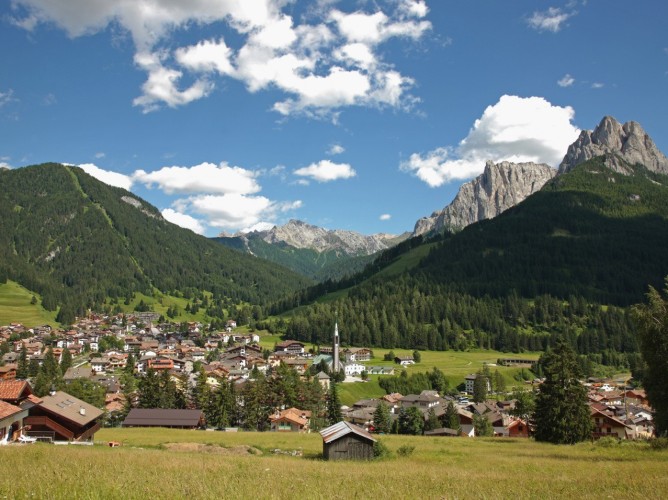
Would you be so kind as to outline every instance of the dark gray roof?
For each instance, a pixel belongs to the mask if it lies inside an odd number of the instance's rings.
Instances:
[[[130,411],[124,421],[122,426],[165,427],[198,427],[203,417],[203,412],[200,410],[174,409],[141,409],[135,408]]]
[[[328,444],[341,438],[342,437],[352,433],[376,443],[376,439],[370,434],[362,428],[354,424],[345,421],[341,421],[320,431],[320,433],[323,439],[324,443]]]

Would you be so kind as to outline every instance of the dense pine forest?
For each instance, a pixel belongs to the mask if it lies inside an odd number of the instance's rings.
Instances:
[[[0,283],[11,279],[40,294],[44,308],[61,311],[59,321],[67,321],[89,308],[100,311],[106,301],[125,300],[138,291],[150,296],[154,291],[182,296],[189,290],[210,291],[215,299],[225,298],[237,303],[262,304],[311,283],[308,279],[284,268],[232,250],[165,221],[157,209],[124,190],[106,185],[77,168],[58,164],[46,164],[0,172]]]

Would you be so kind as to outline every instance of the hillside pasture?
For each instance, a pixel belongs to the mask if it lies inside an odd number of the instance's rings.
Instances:
[[[41,299],[38,294],[34,294],[37,300],[37,304],[31,304],[33,293],[15,282],[9,280],[5,283],[0,285],[0,325],[7,325],[13,322],[20,323],[30,328],[37,326],[48,324],[54,326],[58,325],[55,320],[56,312],[50,312],[45,310],[41,305]]]
[[[94,446],[57,446],[42,444],[3,447],[0,453],[4,464],[11,464],[11,474],[0,475],[0,497],[15,498],[236,498],[369,498],[499,498],[660,498],[668,496],[668,452],[650,450],[645,443],[612,444],[608,447],[590,443],[568,446],[539,444],[529,440],[409,437],[405,436],[380,436],[392,453],[390,458],[369,462],[327,462],[321,459],[322,441],[318,434],[236,433],[156,429],[104,429],[95,436],[102,444]],[[411,456],[398,456],[397,451],[402,446],[415,447]],[[105,441],[121,441],[122,447],[109,448]],[[285,455],[295,450],[301,451],[303,456]],[[228,452],[215,453],[221,446]]]

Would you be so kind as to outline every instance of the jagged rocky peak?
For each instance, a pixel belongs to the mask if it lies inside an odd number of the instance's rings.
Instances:
[[[275,226],[267,231],[258,231],[257,235],[267,242],[272,244],[284,243],[297,248],[308,248],[320,252],[332,250],[338,250],[349,255],[368,255],[388,248],[398,243],[397,236],[385,234],[365,235],[353,231],[341,230],[329,230],[297,220],[291,220],[283,226]]]
[[[570,146],[559,168],[559,173],[567,172],[577,165],[597,156],[606,156],[606,163],[608,167],[615,171],[625,174],[630,173],[624,163],[616,160],[617,156],[629,164],[640,163],[653,172],[668,174],[668,159],[656,146],[654,142],[638,122],[630,121],[622,125],[614,117],[606,116],[593,131],[583,130],[577,140]]]
[[[532,194],[541,189],[545,184],[557,174],[555,169],[546,164],[501,162],[496,164],[488,160],[482,174],[473,180],[463,184],[452,202],[442,210],[435,212],[430,216],[418,220],[414,229],[415,236],[446,229],[453,230],[459,230],[471,224],[481,220],[495,217],[504,211],[516,205]]]

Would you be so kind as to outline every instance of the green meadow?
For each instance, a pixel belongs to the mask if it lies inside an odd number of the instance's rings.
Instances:
[[[668,494],[668,451],[651,450],[646,443],[584,443],[573,446],[559,446],[536,443],[531,440],[447,438],[432,438],[408,436],[380,436],[381,440],[392,453],[389,458],[367,462],[328,462],[321,459],[322,441],[319,434],[234,433],[159,429],[104,429],[96,435],[96,446],[12,445],[0,448],[0,456],[6,473],[0,476],[0,498],[66,498],[71,499],[164,498],[370,498],[665,498]],[[411,455],[400,456],[398,449],[415,447]],[[111,440],[121,442],[123,446],[111,448],[105,444]],[[302,456],[286,454],[298,451]]]
[[[55,320],[56,312],[51,312],[47,311],[40,306],[41,300],[38,294],[34,294],[37,302],[35,304],[31,304],[33,293],[16,283],[8,280],[5,284],[0,284],[0,325],[7,325],[13,322],[17,322],[30,327],[48,324],[54,326],[58,325]]]

